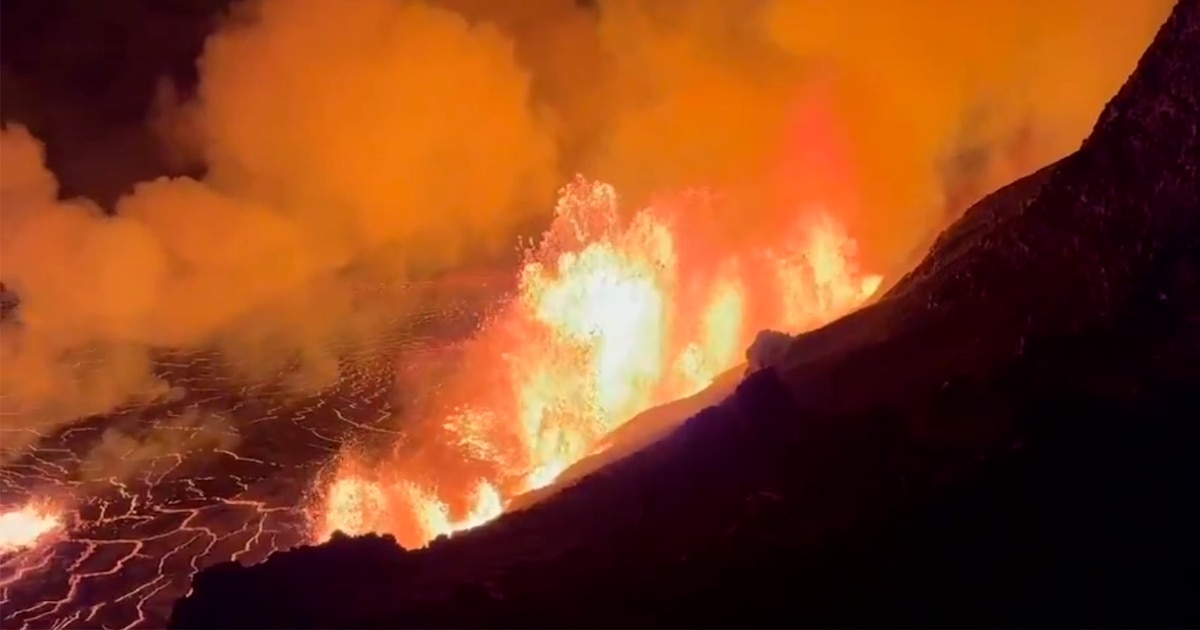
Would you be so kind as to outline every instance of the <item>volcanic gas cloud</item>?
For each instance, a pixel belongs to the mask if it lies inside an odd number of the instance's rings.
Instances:
[[[16,461],[43,437],[91,416],[180,394],[154,367],[162,353],[216,352],[236,379],[313,395],[339,380],[358,347],[370,347],[395,316],[417,308],[402,291],[366,291],[472,263],[506,264],[518,236],[546,232],[523,253],[513,294],[504,296],[476,335],[445,352],[451,367],[399,364],[412,380],[396,397],[431,391],[394,419],[404,438],[383,455],[348,449],[322,480],[313,524],[318,540],[334,530],[393,532],[407,546],[493,518],[515,494],[545,485],[616,427],[649,406],[695,392],[734,364],[758,328],[809,329],[863,303],[974,192],[1072,150],[1167,11],[1170,0],[1143,2],[984,0],[976,2],[634,0],[491,2],[484,0],[249,0],[237,3],[206,42],[195,87],[165,77],[151,120],[176,164],[201,167],[205,175],[140,182],[111,209],[84,199],[63,200],[41,144],[21,125],[4,127],[0,189],[0,281],[21,303],[0,325],[1,462]],[[54,522],[26,509],[0,517],[4,547],[26,544]]]

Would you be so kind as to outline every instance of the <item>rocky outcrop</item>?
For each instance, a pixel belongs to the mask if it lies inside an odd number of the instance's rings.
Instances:
[[[256,567],[217,566],[199,574],[192,594],[177,604],[171,627],[356,627],[793,625],[1195,625],[1200,619],[1193,594],[1199,521],[1189,506],[1197,480],[1200,331],[1200,0],[1182,0],[1079,151],[981,201],[939,239],[923,262],[872,306],[795,340],[765,368],[751,373],[728,399],[695,415],[667,437],[588,475],[548,500],[421,551],[405,552],[380,538],[349,539],[280,555]]]
[[[793,340],[791,336],[782,332],[771,330],[763,330],[758,333],[746,352],[747,372],[752,372],[774,364],[786,356]]]

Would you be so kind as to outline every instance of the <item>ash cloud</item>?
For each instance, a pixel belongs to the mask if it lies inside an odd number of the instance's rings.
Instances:
[[[155,350],[219,349],[241,378],[261,381],[299,364],[291,382],[309,392],[334,380],[341,348],[365,344],[414,305],[399,292],[363,298],[362,282],[391,283],[513,249],[513,235],[546,220],[555,187],[576,170],[611,182],[635,201],[678,186],[718,185],[733,192],[734,203],[695,217],[726,239],[751,244],[789,220],[805,200],[826,200],[859,240],[867,266],[894,272],[974,194],[1073,150],[1169,10],[1170,2],[983,0],[977,2],[852,0],[833,3],[810,0],[600,0],[589,6],[567,0],[492,2],[485,0],[257,0],[237,3],[205,42],[195,90],[160,82],[148,119],[175,171],[202,164],[206,175],[141,182],[109,209],[83,199],[62,199],[40,142],[18,123],[4,128],[0,177],[0,281],[21,298],[16,316],[4,319],[0,354],[5,428],[45,431],[80,417],[161,395],[166,387],[151,371]]]

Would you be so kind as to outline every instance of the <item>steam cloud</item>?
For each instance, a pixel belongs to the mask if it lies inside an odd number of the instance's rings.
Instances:
[[[601,0],[592,8],[567,0],[496,2],[485,0],[255,0],[239,4],[206,43],[194,99],[164,82],[150,122],[176,159],[205,165],[204,179],[174,178],[141,183],[108,213],[85,199],[62,200],[40,143],[17,123],[3,129],[0,180],[0,281],[20,297],[19,315],[3,319],[0,351],[3,456],[52,428],[129,403],[159,397],[167,388],[151,372],[154,350],[216,349],[243,379],[273,378],[286,368],[299,370],[290,383],[318,389],[337,376],[339,349],[371,341],[385,323],[412,305],[393,294],[364,301],[357,287],[366,281],[394,282],[511,249],[512,236],[545,218],[555,187],[575,170],[612,182],[629,197],[643,198],[676,186],[715,184],[733,192],[736,211],[701,217],[726,238],[754,239],[780,225],[801,195],[837,192],[840,212],[873,269],[894,270],[971,195],[1073,150],[1170,9],[1170,0],[950,1],[818,0]]]

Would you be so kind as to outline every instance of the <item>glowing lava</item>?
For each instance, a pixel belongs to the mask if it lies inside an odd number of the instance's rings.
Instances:
[[[58,514],[52,510],[31,504],[19,509],[10,510],[0,514],[0,553],[8,553],[22,550],[36,545],[38,541],[61,526],[61,520]]]
[[[433,424],[432,435],[416,428],[414,440],[424,447],[399,449],[386,466],[369,466],[345,453],[318,509],[316,538],[321,541],[337,530],[355,534],[373,531],[393,534],[406,547],[421,546],[434,538],[477,526],[499,515],[510,497],[550,484],[564,469],[593,452],[602,438],[644,409],[698,392],[724,371],[736,365],[754,333],[765,327],[801,331],[823,324],[859,306],[877,290],[881,278],[858,270],[854,241],[831,215],[818,206],[796,209],[794,222],[768,248],[696,252],[689,248],[695,229],[684,219],[703,195],[681,195],[623,218],[613,186],[579,179],[563,189],[552,226],[538,246],[527,253],[516,297],[471,340],[454,378],[442,388],[445,406],[426,412],[445,419]]]

